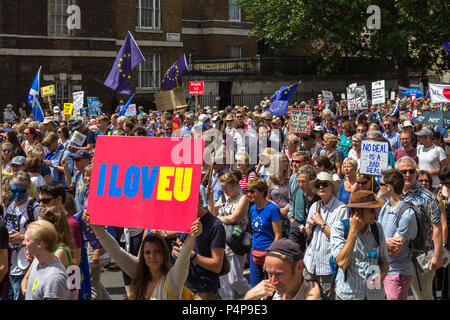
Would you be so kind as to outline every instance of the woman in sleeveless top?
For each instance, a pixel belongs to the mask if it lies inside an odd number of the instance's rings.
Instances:
[[[211,213],[216,216],[221,220],[225,227],[232,225],[237,225],[241,226],[243,230],[246,230],[249,220],[248,219],[249,201],[247,197],[241,193],[238,186],[238,181],[242,180],[242,175],[240,171],[233,172],[227,172],[220,177],[220,185],[225,194],[214,205],[213,200],[212,192],[206,192],[209,196],[208,207]],[[218,292],[222,300],[233,300],[243,296],[250,288],[248,282],[243,275],[243,271],[247,255],[239,255],[232,250],[226,244],[225,251],[230,263],[230,271],[227,275],[220,276],[220,287]]]
[[[282,153],[278,153],[273,156],[272,162],[272,171],[267,180],[267,184],[269,188],[268,199],[277,205],[280,210],[282,217],[282,231],[283,237],[287,238],[289,231],[290,224],[288,219],[289,205],[289,186],[290,170],[289,161],[286,155]]]

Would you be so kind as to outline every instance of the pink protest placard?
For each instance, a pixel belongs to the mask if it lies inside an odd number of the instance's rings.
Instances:
[[[88,207],[91,223],[102,225],[153,229],[183,232],[190,232],[191,223],[196,219],[198,204],[204,143],[203,139],[185,138],[164,138],[129,136],[98,136],[97,141],[89,190]]]

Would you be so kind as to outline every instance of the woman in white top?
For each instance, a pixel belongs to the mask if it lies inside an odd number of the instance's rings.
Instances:
[[[362,141],[364,140],[365,136],[365,135],[361,133],[358,133],[352,136],[352,143],[351,147],[353,148],[349,151],[348,157],[351,158],[355,159],[357,162],[357,168],[359,171],[360,165],[360,161],[361,151]]]
[[[208,187],[206,193],[209,194],[208,208],[212,214],[219,218],[226,228],[232,225],[239,225],[245,231],[249,221],[248,217],[249,201],[247,197],[240,192],[238,182],[243,179],[240,171],[233,172],[227,172],[220,177],[220,185],[225,194],[218,200],[216,204],[213,203],[213,194]],[[243,296],[250,288],[249,284],[243,274],[245,263],[247,256],[238,254],[226,245],[225,252],[230,263],[230,271],[227,275],[220,276],[220,287],[218,292],[222,300],[234,300],[235,292],[239,296]]]
[[[132,255],[121,248],[115,239],[107,232],[103,226],[95,225],[90,226],[103,247],[117,263],[121,269],[133,279],[131,286],[131,293],[130,300],[170,300],[172,295],[177,299],[181,299],[183,288],[189,272],[190,258],[193,253],[192,249],[194,245],[195,238],[202,233],[202,225],[198,217],[193,223],[191,227],[191,232],[187,237],[182,246],[181,252],[174,265],[171,267],[170,263],[168,246],[164,238],[157,234],[152,233],[144,238],[137,257]],[[89,225],[89,216],[86,210],[83,213],[83,220]],[[170,295],[166,288],[166,281],[171,293]]]
[[[39,158],[35,157],[30,157],[30,156],[26,158],[26,167],[27,171],[30,176],[31,181],[35,191],[34,195],[38,195],[38,188],[46,183],[44,179],[39,173],[41,166],[41,161]]]

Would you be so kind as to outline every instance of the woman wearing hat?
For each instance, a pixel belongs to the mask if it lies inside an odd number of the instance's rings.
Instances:
[[[330,173],[324,172],[320,172],[315,180],[310,182],[310,186],[313,192],[320,196],[321,200],[314,203],[310,208],[306,225],[304,229],[308,237],[311,237],[311,241],[306,250],[304,259],[305,267],[303,274],[304,279],[309,282],[315,282],[319,283],[321,291],[328,299],[334,299],[334,280],[330,264],[331,251],[330,242],[331,225],[336,222],[348,218],[348,211],[343,206],[344,204],[336,198],[337,193],[339,189],[339,183],[335,181]]]
[[[336,275],[335,284],[336,300],[384,300],[385,294],[383,283],[385,277],[389,269],[389,259],[385,236],[381,225],[376,219],[378,213],[376,209],[384,206],[384,201],[376,197],[374,192],[362,190],[356,192],[351,195],[349,204],[342,208],[351,208],[351,212],[349,220],[349,229],[346,237],[344,231],[344,223],[335,223],[332,228],[330,241],[331,243],[331,252],[339,268]],[[366,273],[370,265],[369,252],[376,254],[376,262],[380,269],[380,287],[374,286],[368,286]]]

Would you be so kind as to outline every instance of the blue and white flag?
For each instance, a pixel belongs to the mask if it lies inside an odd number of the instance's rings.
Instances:
[[[37,73],[30,89],[30,91],[28,97],[28,103],[32,108],[33,119],[37,121],[42,122],[44,121],[44,114],[38,100],[40,87],[40,76],[41,68],[43,67],[40,67]]]
[[[394,108],[391,113],[388,114],[388,116],[396,116],[394,115],[399,114],[400,106],[400,99],[399,99],[397,104]]]
[[[408,89],[409,91],[409,88],[404,88],[406,87],[399,86],[399,90],[398,93],[401,99],[402,98],[407,97],[405,93]]]

